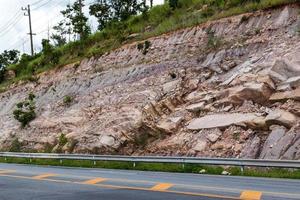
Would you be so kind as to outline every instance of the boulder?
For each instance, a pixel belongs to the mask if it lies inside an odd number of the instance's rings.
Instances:
[[[273,92],[273,91],[269,86],[268,84],[264,83],[259,83],[249,82],[251,83],[246,83],[242,86],[240,86],[234,87],[229,89],[229,94],[225,101],[231,104],[240,105],[246,100],[250,100],[257,103],[261,104],[265,104],[268,100]]]
[[[157,126],[157,128],[163,131],[168,133],[172,133],[176,131],[183,118],[181,117],[172,117],[170,118],[164,119],[159,122]]]
[[[259,156],[259,152],[261,143],[261,139],[257,136],[256,135],[253,139],[249,139],[245,145],[240,155],[240,157],[245,158],[255,159]]]
[[[223,132],[218,129],[212,129],[213,131],[207,135],[207,139],[211,142],[214,143],[219,139],[222,134],[222,133]]]
[[[285,101],[289,99],[300,101],[300,88],[297,88],[297,89],[290,91],[282,92],[278,92],[271,95],[269,99],[272,102],[281,101]]]
[[[276,110],[270,112],[267,116],[265,120],[267,125],[270,126],[274,124],[285,126],[285,127],[290,128],[297,123],[298,117],[293,114],[289,112],[280,109],[276,109]]]
[[[281,84],[282,89],[284,86],[285,86],[289,88],[298,88],[300,85],[300,76],[294,76],[296,77],[292,77],[286,80],[286,81]]]
[[[296,63],[291,62],[284,59],[280,59],[276,61],[270,70],[269,74],[274,81],[278,83],[284,81],[286,81],[288,78],[296,76],[300,76],[300,66]]]
[[[274,159],[278,158],[278,155],[273,155],[272,149],[275,148],[279,140],[284,136],[287,131],[288,130],[284,127],[282,126],[274,125],[269,128],[272,130],[264,144],[260,156],[261,159]]]
[[[284,134],[282,134],[282,133],[275,138],[276,142],[274,143],[273,144],[272,148],[267,149],[266,153],[261,155],[261,158],[270,159],[286,159],[288,160],[295,159],[298,154],[299,157],[300,150],[299,152],[300,135],[299,124],[296,124],[291,130]]]
[[[205,149],[207,146],[207,141],[205,140],[199,140],[196,144],[192,149],[195,151],[200,152],[204,150],[205,150]]]
[[[247,126],[247,125],[251,126],[255,126],[259,121],[259,123],[261,122],[261,118],[260,114],[256,113],[244,113],[246,114],[240,113],[232,113],[228,114],[217,114],[207,115],[203,117],[194,119],[191,121],[187,127],[187,129],[192,130],[196,130],[214,128],[220,128],[227,127],[232,125],[236,125]]]
[[[100,139],[100,140],[99,142],[103,145],[109,147],[110,147],[114,146],[116,141],[115,140],[112,136],[108,135],[103,135]]]
[[[179,86],[180,82],[179,78],[178,80],[173,80],[175,81],[168,82],[163,85],[163,91],[165,94],[175,91],[178,86]]]
[[[198,112],[204,110],[205,110],[205,102],[199,102],[201,103],[192,104],[186,107],[186,111],[187,110],[190,112]]]
[[[201,101],[207,102],[211,102],[217,97],[219,92],[217,91],[202,92],[200,91],[195,91],[189,94],[185,97],[185,101],[192,103],[195,103]]]

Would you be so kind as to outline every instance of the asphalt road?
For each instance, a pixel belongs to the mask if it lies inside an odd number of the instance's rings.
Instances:
[[[243,199],[252,200],[277,200],[300,199],[300,180],[276,179],[241,177],[219,176],[189,174],[167,173],[118,170],[94,169],[74,168],[51,167],[7,164],[0,164],[0,200],[86,200],[178,200],[176,199],[197,200]]]

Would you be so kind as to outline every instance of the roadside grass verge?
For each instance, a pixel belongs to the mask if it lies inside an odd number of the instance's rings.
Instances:
[[[118,169],[129,170],[152,171],[166,172],[183,173],[192,173],[199,174],[200,170],[206,170],[206,174],[216,175],[220,175],[225,170],[233,176],[265,177],[272,178],[279,178],[300,179],[300,170],[290,169],[268,168],[245,168],[243,173],[239,167],[232,167],[212,166],[193,164],[189,164],[181,165],[183,164],[165,163],[154,163],[136,162],[135,165],[131,162],[100,161],[80,160],[69,160],[49,159],[40,159],[18,158],[13,158],[9,157],[5,158],[1,157],[0,159],[0,163],[30,164],[33,165],[57,166],[72,167],[95,168]]]

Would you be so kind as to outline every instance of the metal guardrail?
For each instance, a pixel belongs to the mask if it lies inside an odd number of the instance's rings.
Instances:
[[[265,167],[288,168],[300,168],[300,160],[273,160],[251,159],[247,159],[225,158],[212,158],[190,157],[178,157],[146,156],[127,156],[105,155],[101,155],[79,154],[63,154],[41,153],[20,153],[4,152],[0,152],[0,157],[10,158],[8,157],[18,158],[41,159],[58,159],[62,161],[65,160],[80,160],[103,161],[112,161],[133,162],[135,167],[135,163],[139,162],[158,163],[166,163],[189,164],[194,164],[217,165],[231,166],[250,167]]]

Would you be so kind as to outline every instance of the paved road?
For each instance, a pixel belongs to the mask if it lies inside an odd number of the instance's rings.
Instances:
[[[205,175],[151,172],[117,170],[95,169],[68,168],[5,164],[0,164],[0,200],[67,200],[154,200],[197,200],[243,199],[252,200],[289,200],[300,199],[300,180],[256,178],[244,177],[215,176]]]

